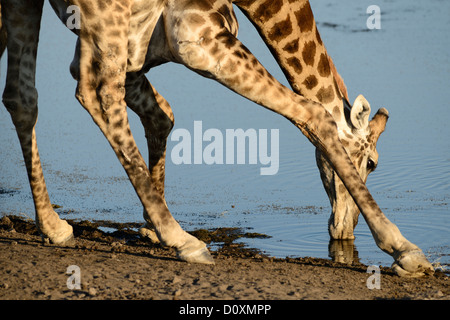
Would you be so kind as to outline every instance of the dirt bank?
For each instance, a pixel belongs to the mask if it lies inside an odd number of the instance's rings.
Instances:
[[[214,266],[184,263],[176,260],[174,251],[138,238],[135,224],[115,224],[103,222],[92,223],[71,221],[77,241],[70,248],[43,244],[32,222],[13,217],[5,217],[0,220],[0,299],[50,299],[54,300],[69,299],[162,299],[170,300],[239,299],[284,299],[348,299],[355,300],[378,299],[417,299],[448,300],[450,294],[448,275],[438,271],[434,276],[418,279],[404,279],[393,274],[389,269],[381,268],[380,289],[368,289],[367,281],[370,276],[365,265],[345,265],[328,260],[311,258],[275,259],[262,255],[254,250],[246,250],[236,245],[233,240],[240,236],[235,229],[196,232],[206,240],[219,235],[226,238],[220,239],[226,244],[220,249],[212,253],[216,262]],[[103,232],[101,226],[115,228],[115,232]],[[67,274],[68,266],[77,266],[74,274]],[[80,287],[68,288],[80,278]]]

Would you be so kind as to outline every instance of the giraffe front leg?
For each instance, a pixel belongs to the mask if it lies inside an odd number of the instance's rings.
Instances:
[[[8,33],[7,43],[8,59],[8,67],[6,84],[3,96],[3,102],[10,115],[15,126],[22,150],[34,202],[37,228],[43,237],[56,244],[69,244],[73,238],[72,227],[65,221],[60,219],[57,213],[53,210],[46,186],[36,140],[35,125],[37,121],[38,110],[37,103],[37,92],[35,86],[36,54],[39,29],[42,7],[42,1],[36,3],[31,1],[6,1],[2,9],[4,14],[2,18]],[[19,31],[14,23],[18,18],[20,14],[21,27]],[[26,37],[29,41],[24,42],[22,37]]]
[[[165,16],[166,26],[179,24],[179,28],[177,33],[168,36],[173,55],[181,63],[203,75],[213,78],[232,90],[253,101],[285,117],[298,127],[309,140],[327,159],[342,181],[362,213],[371,231],[378,246],[395,259],[394,268],[400,275],[421,275],[433,272],[433,268],[418,247],[404,238],[396,226],[388,220],[372,197],[338,137],[337,123],[321,104],[308,100],[301,96],[297,95],[274,79],[250,52],[227,29],[221,29],[216,33],[194,34],[189,26],[183,26],[184,21],[189,21],[188,12],[175,12]]]
[[[149,155],[148,166],[151,182],[155,189],[155,196],[161,204],[163,210],[168,210],[164,194],[165,165],[166,145],[167,138],[173,126],[174,118],[171,108],[167,101],[157,92],[144,75],[127,74],[125,101],[130,108],[138,114],[144,127],[148,148]],[[179,248],[177,254],[180,259],[190,262],[197,262],[211,264],[214,262],[205,244],[190,235],[187,244]],[[152,214],[144,207],[144,217],[146,224],[139,229],[140,234],[154,242],[159,242],[158,234],[151,218]]]

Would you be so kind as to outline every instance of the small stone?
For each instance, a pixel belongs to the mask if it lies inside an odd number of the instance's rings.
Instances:
[[[183,290],[179,289],[174,292],[174,296],[177,297],[181,296],[182,292],[182,291]]]
[[[228,290],[229,286],[228,284],[221,284],[223,285],[219,285],[218,289],[221,291],[225,291]]]
[[[172,284],[175,284],[180,282],[183,280],[179,277],[177,276],[174,276],[173,280],[172,278]]]
[[[90,296],[95,296],[97,294],[97,290],[96,289],[91,287],[92,288],[89,288],[88,292]]]

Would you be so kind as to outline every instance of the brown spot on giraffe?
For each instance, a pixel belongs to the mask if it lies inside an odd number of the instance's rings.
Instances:
[[[196,26],[204,25],[206,21],[200,14],[196,13],[193,13],[189,15],[188,14],[187,19],[191,25]]]
[[[319,101],[323,103],[328,103],[333,101],[335,97],[334,88],[331,86],[330,86],[326,88],[323,87],[319,89],[316,95],[316,96],[318,100]]]
[[[234,21],[236,21],[236,17],[234,13],[234,11],[231,11],[229,6],[225,4],[218,9],[218,11],[224,18],[228,23],[228,24],[231,28],[232,25],[233,27]]]
[[[303,84],[306,88],[306,89],[310,90],[314,88],[318,85],[318,81],[315,75],[310,75],[304,80]]]
[[[268,36],[272,41],[278,42],[282,40],[292,33],[292,25],[291,20],[289,16],[287,16],[287,18],[275,24],[272,29]]]
[[[185,7],[190,9],[193,10],[198,10],[201,12],[207,12],[212,10],[213,8],[213,2],[209,1],[202,1],[194,0],[190,0],[184,2]]]
[[[225,44],[226,48],[229,49],[235,46],[236,44],[237,39],[229,35],[231,34],[227,31],[223,31],[218,34],[217,33],[216,39],[220,41]]]
[[[316,43],[313,41],[309,41],[307,42],[306,42],[303,48],[302,54],[303,60],[304,61],[306,65],[313,66],[316,52]]]
[[[263,2],[262,2],[254,14],[255,18],[262,22],[266,22],[269,20],[280,11],[283,5],[283,1],[281,0],[268,0]]]
[[[299,39],[295,39],[284,46],[283,49],[286,52],[292,54],[296,53],[299,49]]]
[[[219,43],[214,43],[210,50],[209,51],[211,55],[215,56],[219,54],[220,52],[220,48],[218,44]]]
[[[333,109],[332,116],[333,114],[333,118],[338,119],[340,118],[341,114],[340,108],[337,106],[336,105]]]
[[[304,33],[308,32],[312,30],[314,25],[314,19],[312,11],[310,7],[309,3],[305,3],[305,4],[299,11],[295,12],[295,16],[297,20],[297,22],[301,32]]]
[[[214,12],[209,15],[209,19],[214,25],[219,27],[220,28],[225,28],[225,22],[226,22],[223,16],[216,12]]]
[[[296,57],[291,57],[287,59],[287,64],[293,68],[297,73],[302,73],[303,68],[301,63],[299,59]]]
[[[324,53],[323,52],[320,56],[320,59],[317,68],[318,73],[323,77],[327,77],[330,76],[331,72],[329,61],[326,54]]]

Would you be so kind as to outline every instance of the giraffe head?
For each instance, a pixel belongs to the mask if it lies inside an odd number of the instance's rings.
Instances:
[[[357,169],[363,181],[366,182],[368,175],[376,169],[378,162],[378,153],[376,149],[376,145],[381,133],[384,131],[388,118],[388,111],[384,108],[379,109],[370,122],[369,117],[371,111],[370,104],[361,94],[356,99],[351,109],[349,107],[345,108],[345,120],[338,122],[339,137],[352,161]],[[316,160],[324,187],[328,195],[332,208],[332,212],[329,221],[329,232],[332,239],[354,239],[353,231],[357,223],[359,213],[359,209],[355,203],[340,179],[323,155],[318,151],[316,151]]]

